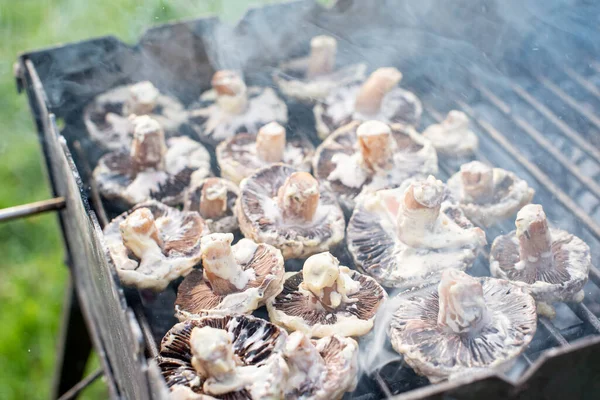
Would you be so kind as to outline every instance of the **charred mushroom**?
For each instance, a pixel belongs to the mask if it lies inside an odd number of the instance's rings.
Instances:
[[[201,259],[201,253],[200,249],[201,237],[208,233],[208,228],[198,213],[194,212],[182,212],[155,201],[150,201],[141,204],[113,219],[104,229],[104,236],[119,276],[123,284],[143,289],[163,290],[171,281],[181,276],[186,276]]]
[[[241,183],[240,196],[236,205],[236,210],[242,234],[258,243],[267,243],[281,250],[285,259],[307,257],[313,254],[332,249],[344,239],[345,222],[343,213],[336,201],[334,194],[322,186],[313,176],[306,172],[299,172],[289,166],[282,164],[276,164],[257,171]]]
[[[358,362],[358,344],[354,339],[335,335],[322,338],[318,340],[313,340],[299,331],[291,333],[286,342],[284,353],[289,369],[289,374],[286,392],[286,399],[321,400],[332,400],[341,399],[344,393],[354,390],[357,382]]]
[[[229,399],[282,399],[289,370],[282,355],[287,335],[284,331],[267,321],[249,316],[239,315],[238,316],[208,317],[186,321],[175,325],[164,337],[161,344],[161,350],[157,360],[168,387],[173,388],[180,385],[188,387],[194,393]]]
[[[489,278],[473,278],[463,272],[451,269],[443,272],[440,284],[431,286],[418,293],[408,295],[399,301],[399,307],[393,316],[389,332],[392,345],[396,351],[404,355],[405,361],[418,373],[426,376],[434,383],[451,377],[456,374],[462,374],[481,368],[500,368],[510,366],[512,360],[522,353],[535,334],[537,321],[534,299],[524,290],[504,280]]]
[[[236,245],[232,246],[233,234],[214,233],[202,238],[201,245],[203,271],[195,270],[186,277],[179,287],[175,307],[177,317],[181,320],[199,317],[205,315],[221,315],[246,314],[265,304],[267,300],[281,292],[283,287],[284,269],[284,262],[280,251],[267,244],[257,244],[248,239],[242,239]]]
[[[418,98],[412,93],[397,87],[403,75],[396,68],[380,68],[372,73],[363,84],[355,84],[338,88],[330,93],[326,99],[316,104],[314,110],[317,132],[320,138],[324,139],[337,129],[355,120],[361,121],[376,120],[390,124],[395,123],[417,126],[422,112],[422,106]]]
[[[277,296],[267,303],[270,320],[275,323],[291,331],[300,331],[312,337],[323,337],[335,334],[343,336],[361,336],[366,334],[372,329],[377,309],[387,297],[387,293],[374,279],[339,265],[339,261],[329,253],[325,252],[311,256],[305,261],[302,272],[290,273],[284,284],[283,291]]]
[[[314,148],[308,140],[298,138],[286,141],[286,129],[275,121],[260,128],[256,136],[245,133],[239,134],[219,144],[216,150],[217,159],[221,172],[221,176],[239,184],[241,180],[263,167],[280,162],[290,165],[300,170],[310,172]]]
[[[324,100],[330,92],[338,88],[356,84],[365,80],[366,64],[355,64],[336,69],[337,40],[330,36],[323,35],[312,38],[310,45],[310,56],[295,59],[281,65],[279,70],[273,74],[274,81],[285,95],[301,102],[309,104],[317,100]]]
[[[584,297],[583,287],[587,281],[591,264],[590,247],[579,238],[563,230],[549,227],[542,206],[532,204],[522,208],[517,215],[516,224],[516,231],[496,238],[493,243],[490,256],[490,269],[493,276],[509,280],[531,292],[538,304],[538,313],[552,318],[556,315],[551,303],[561,301],[581,302]]]
[[[459,172],[453,175],[448,181],[448,187],[453,194],[460,202],[462,210],[471,221],[479,226],[488,227],[504,219],[512,217],[519,209],[531,202],[535,192],[525,181],[517,177],[514,173],[498,168],[493,168],[478,161],[475,161],[462,165]]]
[[[200,108],[190,111],[190,122],[195,129],[201,141],[214,145],[241,132],[256,134],[263,125],[275,121],[281,124],[285,125],[287,121],[287,105],[280,99],[272,88],[264,87],[247,87],[242,78],[237,72],[226,70],[220,70],[215,73],[211,81],[212,89],[202,94],[200,98]]]
[[[485,233],[480,229],[475,227],[467,220],[455,201],[441,182],[431,176],[425,180],[411,179],[397,189],[382,190],[362,195],[349,222],[347,233],[347,245],[358,269],[372,276],[384,286],[407,289],[422,286],[439,280],[440,275],[444,269],[465,270],[471,266],[481,248],[486,244]]]
[[[232,233],[239,228],[237,218],[234,213],[235,203],[239,195],[239,188],[233,183],[226,179],[211,177],[191,186],[186,192],[184,203],[184,211],[197,211],[208,225],[211,232]]]
[[[150,81],[144,81],[132,85],[122,86],[116,88],[98,96],[84,110],[84,121],[87,129],[92,139],[104,148],[114,150],[130,147],[134,132],[134,125],[128,117],[132,114],[141,115],[147,115],[158,121],[168,136],[177,136],[182,124],[187,123],[187,115],[181,103],[169,96],[160,93]]]
[[[423,136],[430,140],[439,154],[450,157],[462,157],[467,156],[475,152],[478,147],[478,140],[477,136],[469,127],[469,120],[466,114],[460,111],[452,110],[448,114],[445,120],[438,124],[431,125],[423,132]]]
[[[163,130],[158,122],[147,116],[142,116],[132,119],[135,126],[133,142],[130,150],[120,149],[104,155],[99,161],[94,171],[94,178],[103,197],[126,207],[151,199],[159,200],[170,205],[175,205],[182,202],[185,190],[191,182],[198,182],[211,174],[210,167],[210,156],[206,149],[199,143],[187,137],[174,137],[165,141]]]
[[[424,139],[411,128],[398,124],[388,125],[378,121],[369,121],[362,123],[354,121],[339,129],[331,135],[317,148],[313,162],[313,169],[317,178],[328,183],[332,189],[338,196],[339,201],[346,211],[351,212],[355,205],[355,199],[363,189],[374,190],[397,186],[411,176],[434,174],[438,171],[436,151],[428,140]]]

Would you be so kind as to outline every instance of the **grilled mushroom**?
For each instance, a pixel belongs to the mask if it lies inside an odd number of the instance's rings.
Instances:
[[[190,121],[199,136],[200,140],[214,146],[220,142],[241,132],[256,134],[263,125],[275,121],[284,125],[287,121],[287,105],[280,99],[272,88],[264,87],[247,87],[243,79],[237,72],[228,70],[220,70],[215,73],[211,81],[212,89],[202,94],[200,100],[199,109],[190,111]]]
[[[150,81],[144,81],[132,85],[122,86],[116,88],[98,96],[84,109],[84,121],[87,129],[92,139],[105,149],[115,150],[129,147],[134,133],[134,125],[128,117],[132,114],[141,115],[148,115],[159,122],[168,136],[177,136],[182,124],[187,123],[187,115],[181,103],[172,97],[160,93]]]
[[[441,272],[446,269],[465,270],[471,266],[479,250],[486,244],[485,233],[480,229],[475,227],[467,220],[455,201],[441,182],[431,176],[425,180],[412,179],[406,182],[399,188],[366,193],[362,196],[349,222],[347,233],[347,245],[358,269],[372,276],[384,286],[404,288],[420,287],[439,280]]]
[[[445,120],[438,124],[431,125],[423,132],[423,136],[430,140],[439,154],[450,157],[462,157],[467,156],[475,152],[478,147],[478,140],[477,136],[469,127],[469,120],[466,114],[460,111],[452,110],[448,114]]]
[[[119,276],[123,284],[143,289],[163,290],[171,281],[181,276],[186,276],[201,259],[200,238],[208,233],[208,227],[197,212],[183,212],[165,205],[156,201],[149,201],[139,205],[115,218],[104,228],[104,236]]]
[[[157,360],[168,387],[173,388],[180,385],[190,388],[192,392],[226,399],[282,399],[288,372],[288,368],[281,354],[284,347],[287,335],[283,330],[265,320],[243,315],[238,316],[208,317],[186,321],[175,325],[164,337],[161,344],[161,350]]]
[[[210,177],[192,185],[186,192],[184,203],[184,211],[197,211],[208,225],[211,232],[232,233],[239,228],[238,222],[234,212],[235,203],[239,195],[239,188],[233,183],[228,180],[214,177]]]
[[[479,226],[488,227],[504,219],[512,217],[520,208],[531,202],[535,192],[525,181],[517,177],[514,173],[498,168],[493,168],[478,161],[475,161],[462,165],[459,172],[453,175],[448,181],[448,187],[455,198],[459,199],[463,211],[472,222]]]
[[[159,200],[170,205],[175,205],[182,202],[185,189],[192,182],[197,182],[210,175],[210,155],[201,144],[186,137],[172,137],[165,142],[164,133],[159,123],[148,116],[140,116],[133,119],[135,127],[131,150],[120,149],[104,155],[99,161],[93,175],[102,196],[108,200],[116,202],[127,207],[151,199]]]
[[[413,128],[398,124],[388,125],[378,121],[359,122],[355,121],[340,128],[326,139],[317,149],[312,163],[316,178],[328,182],[332,189],[338,196],[339,201],[346,211],[351,212],[355,205],[355,199],[363,189],[374,190],[397,186],[411,176],[433,174],[437,173],[437,154],[431,143],[415,132]]]
[[[335,334],[343,336],[361,336],[366,334],[372,329],[377,309],[387,297],[385,290],[373,279],[339,264],[338,260],[329,253],[325,252],[311,256],[305,261],[302,272],[288,274],[281,293],[267,303],[270,320],[275,323],[291,331],[301,331],[312,337],[323,337]]]
[[[233,234],[214,233],[202,238],[201,245],[203,271],[195,270],[188,275],[179,287],[175,308],[177,317],[181,320],[199,317],[205,315],[226,315],[250,313],[283,290],[284,262],[280,251],[267,244],[257,244],[248,239],[242,239],[236,245],[232,246]]]
[[[337,46],[337,40],[330,36],[323,35],[312,38],[310,45],[310,56],[295,59],[281,65],[279,69],[273,75],[273,79],[283,93],[287,96],[304,103],[310,104],[318,100],[324,100],[330,92],[338,88],[359,83],[365,79],[366,64],[355,64],[335,69]]]
[[[422,112],[422,106],[418,98],[414,94],[396,86],[402,78],[402,74],[396,68],[380,68],[373,72],[363,84],[356,84],[337,88],[330,93],[325,100],[317,103],[314,108],[317,132],[320,138],[324,139],[337,129],[355,120],[363,121],[370,120],[377,120],[387,123],[401,123],[407,125],[417,126]]]
[[[221,176],[239,184],[241,180],[263,167],[280,162],[290,165],[300,170],[310,172],[314,148],[308,140],[298,138],[286,141],[286,129],[275,121],[260,128],[256,136],[245,133],[239,134],[219,144],[216,150],[217,159],[221,172]]]
[[[332,400],[341,399],[344,393],[354,390],[357,382],[358,360],[358,344],[354,339],[335,335],[322,338],[318,340],[313,340],[299,331],[291,333],[286,342],[284,353],[289,369],[289,375],[285,394],[287,399],[320,400]]]
[[[509,280],[531,292],[538,305],[538,313],[554,318],[556,312],[550,303],[561,301],[581,302],[584,297],[583,287],[587,281],[591,264],[590,247],[579,238],[563,230],[548,227],[546,216],[541,205],[532,204],[522,208],[517,215],[516,230],[495,239],[492,246],[490,256],[490,269],[493,276]]]
[[[344,238],[345,223],[343,213],[336,201],[334,194],[325,188],[309,173],[296,171],[293,167],[282,164],[277,164],[261,169],[241,182],[240,196],[236,205],[236,210],[242,234],[258,243],[267,243],[281,250],[285,259],[307,257],[313,254],[331,249],[338,245]]]
[[[505,280],[489,278],[473,278],[463,272],[451,269],[443,272],[440,284],[431,286],[418,293],[411,294],[398,301],[399,307],[392,318],[389,334],[393,348],[404,356],[405,361],[418,373],[426,376],[434,383],[451,377],[456,374],[463,374],[480,368],[507,367],[527,346],[535,334],[537,321],[534,300],[527,292]]]

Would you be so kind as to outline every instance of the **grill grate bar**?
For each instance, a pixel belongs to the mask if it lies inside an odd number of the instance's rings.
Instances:
[[[582,320],[589,323],[592,326],[596,333],[600,333],[600,321],[585,304],[581,303],[575,305],[570,303],[569,306],[574,313]]]
[[[376,370],[373,375],[377,384],[387,399],[393,397],[393,393],[390,390],[384,378],[380,375],[380,370]]]
[[[548,318],[544,317],[539,317],[538,320],[540,324],[544,327],[558,345],[563,346],[568,345],[568,341],[564,338],[560,332],[552,323]]]
[[[591,82],[585,77],[581,75],[577,72],[571,68],[566,65],[562,67],[562,71],[570,78],[578,83],[581,87],[585,89],[590,93],[594,95],[600,99],[600,91],[595,84]]]

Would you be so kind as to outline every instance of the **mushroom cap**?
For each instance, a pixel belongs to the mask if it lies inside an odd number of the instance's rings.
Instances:
[[[330,92],[324,100],[317,102],[313,110],[315,116],[317,133],[320,138],[324,139],[337,129],[353,121],[378,120],[389,124],[397,123],[414,126],[418,126],[422,112],[422,104],[415,94],[406,90],[397,87],[388,92],[384,97],[381,108],[377,115],[366,116],[354,111],[356,98],[361,88],[361,83],[355,83],[350,85],[338,87]]]
[[[133,134],[133,126],[127,119],[129,113],[126,109],[125,105],[130,96],[130,90],[135,85],[127,85],[117,87],[98,96],[84,108],[84,122],[91,138],[103,148],[111,150],[117,150],[123,148],[129,148]],[[159,122],[165,131],[166,136],[178,136],[182,124],[187,123],[187,114],[182,104],[174,98],[163,94],[159,94],[156,106],[152,113],[148,115]],[[107,119],[108,113],[113,114],[113,121]]]
[[[471,267],[480,249],[485,243],[485,234],[468,220],[449,191],[445,187],[439,217],[444,218],[442,226],[452,227],[451,233],[444,239],[453,244],[447,247],[430,248],[426,247],[418,248],[411,247],[402,242],[398,235],[397,217],[407,188],[418,179],[414,178],[405,181],[399,188],[382,190],[361,194],[347,227],[347,244],[356,266],[360,271],[373,277],[384,286],[406,289],[423,286],[435,281],[439,281],[442,271],[449,268],[465,270]]]
[[[312,305],[312,298],[305,290],[301,290],[300,285],[304,280],[302,272],[287,273],[282,292],[267,303],[269,317],[271,321],[291,331],[300,331],[312,337],[323,337],[336,334],[344,337],[365,335],[372,329],[376,313],[379,307],[387,298],[387,293],[374,279],[356,271],[350,270],[350,278],[354,281],[360,283],[360,289],[354,293],[348,295],[349,301],[341,303],[336,309],[328,310],[322,307],[316,307]]]
[[[245,132],[255,135],[261,127],[270,122],[276,121],[284,126],[288,121],[287,107],[284,101],[280,99],[272,88],[264,87],[247,87],[248,102],[246,110],[239,114],[229,113],[221,109],[217,103],[217,92],[213,89],[207,91],[202,94],[197,109],[190,111],[190,123],[201,141],[214,145],[239,133]]]
[[[226,207],[222,216],[215,218],[205,218],[200,212],[201,194],[204,186],[207,182],[207,178],[196,183],[192,182],[191,186],[186,190],[183,203],[184,207],[184,211],[195,211],[199,212],[207,224],[211,232],[228,233],[232,233],[240,228],[234,210],[236,201],[239,195],[239,187],[229,180],[220,178],[209,178],[213,180],[218,180],[219,184],[223,186],[227,192],[226,195]]]
[[[238,184],[244,179],[259,169],[273,164],[263,160],[257,155],[256,140],[256,135],[252,135],[247,133],[241,133],[222,142],[217,146],[216,155],[222,176]],[[308,140],[300,138],[287,139],[282,162],[302,171],[310,172],[314,148]]]
[[[515,230],[506,235],[498,236],[493,242],[490,253],[490,270],[493,276],[509,280],[515,284],[528,290],[536,300],[551,303],[557,301],[574,301],[577,294],[587,282],[591,263],[590,248],[583,240],[563,230],[550,228],[552,243],[551,250],[553,255],[554,265],[544,269],[517,268],[520,261],[519,243]]]
[[[140,289],[152,289],[158,291],[162,290],[173,280],[181,276],[186,276],[201,259],[200,238],[208,233],[208,228],[197,212],[182,212],[156,201],[150,201],[140,204],[113,219],[104,229],[104,237],[122,283],[128,286],[134,286]],[[120,229],[120,224],[133,212],[142,209],[148,209],[153,215],[159,236],[163,243],[161,255],[149,255],[147,259],[139,259],[125,246]]]
[[[448,188],[455,198],[459,199],[461,208],[469,220],[478,226],[487,227],[491,226],[498,222],[515,215],[522,207],[531,202],[536,191],[529,187],[528,183],[511,172],[500,168],[493,168],[494,192],[493,196],[490,201],[484,204],[468,203],[463,200],[465,197],[461,175],[460,171],[451,176],[447,182]]]
[[[476,278],[482,283],[483,294],[489,317],[479,331],[457,333],[444,326],[438,324],[439,298],[437,285],[432,285],[417,292],[402,295],[398,301],[399,307],[394,313],[388,333],[393,347],[417,373],[427,376],[434,383],[448,378],[455,374],[463,373],[480,368],[501,367],[518,356],[532,340],[536,330],[537,319],[535,301],[526,291],[507,281],[491,278]]]
[[[176,384],[172,386],[171,385],[171,389],[169,397],[170,400],[212,400],[216,398],[214,397],[203,394],[199,394],[195,393],[188,387],[181,384]]]
[[[165,170],[148,169],[135,174],[130,151],[122,149],[116,150],[101,157],[93,173],[99,191],[105,199],[119,202],[129,207],[135,204],[152,199],[157,200],[169,205],[176,205],[182,202],[185,191],[191,182],[197,182],[211,175],[210,156],[207,150],[199,143],[187,137],[173,137],[166,140]]]
[[[325,181],[337,195],[341,205],[350,213],[355,206],[355,199],[363,189],[371,191],[384,188],[397,186],[412,176],[434,174],[438,172],[437,155],[431,143],[420,135],[411,127],[399,124],[391,124],[392,136],[399,147],[393,156],[393,167],[387,172],[374,173],[364,167],[361,162],[361,154],[357,146],[357,131],[362,122],[354,121],[338,129],[323,141],[316,151],[313,160],[313,168],[315,176],[320,180]],[[341,174],[346,183],[336,176],[331,181],[329,177],[336,168],[341,168]],[[343,165],[337,164],[332,160],[336,154],[345,155]]]
[[[445,120],[440,123],[433,124],[426,128],[422,135],[426,138],[431,141],[437,152],[442,155],[449,157],[458,158],[467,156],[474,153],[478,147],[478,137],[469,127],[469,120],[465,113],[454,110],[449,112]]]
[[[242,233],[247,237],[259,243],[267,243],[281,250],[285,259],[306,257],[320,252],[327,251],[340,243],[344,239],[345,222],[343,213],[337,202],[334,194],[323,185],[319,185],[320,194],[318,206],[313,220],[308,223],[288,221],[283,221],[281,211],[275,199],[278,191],[292,173],[297,172],[296,168],[283,164],[275,164],[259,170],[243,180],[240,186],[240,196],[236,205],[236,209]]]
[[[242,290],[226,295],[220,295],[213,292],[209,281],[204,278],[202,271],[194,270],[186,277],[179,287],[175,308],[177,318],[181,321],[192,318],[197,318],[204,315],[219,315],[248,314],[264,304],[271,298],[281,292],[283,287],[284,271],[284,261],[280,251],[267,244],[257,244],[247,239],[243,239],[231,248],[235,258],[240,264],[243,270],[254,269],[254,279],[250,280]]]
[[[225,394],[217,397],[225,399],[257,399],[267,395],[277,398],[271,393],[265,393],[262,384],[276,392],[278,388],[283,389],[285,374],[277,370],[278,365],[282,360],[281,355],[287,336],[285,331],[265,320],[245,315],[206,317],[190,320],[176,324],[162,339],[160,353],[156,360],[169,388],[179,385],[188,386],[194,393],[203,394],[203,384],[206,378],[198,373],[192,365],[192,354],[190,346],[190,338],[192,331],[196,326],[200,328],[206,326],[227,331],[231,335],[233,351],[240,366],[254,366],[265,371],[264,376],[240,391]]]

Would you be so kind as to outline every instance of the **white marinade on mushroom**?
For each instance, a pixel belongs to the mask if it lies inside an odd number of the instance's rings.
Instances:
[[[340,127],[349,123],[354,120],[362,121],[371,120],[377,120],[387,123],[401,123],[406,125],[417,126],[420,120],[422,109],[421,101],[412,93],[396,86],[402,78],[402,74],[396,68],[380,68],[373,72],[364,83],[339,87],[331,92],[325,99],[317,103],[314,108],[317,134],[322,140]]]
[[[340,204],[349,212],[354,208],[356,198],[363,189],[374,190],[397,186],[411,176],[434,174],[438,172],[437,155],[431,143],[420,135],[411,127],[398,124],[388,125],[380,121],[354,122],[340,128],[326,139],[317,149],[313,161],[313,167],[316,178],[326,181],[339,197]]]
[[[452,110],[441,123],[431,125],[424,130],[423,136],[430,140],[439,154],[448,157],[463,157],[473,154],[478,148],[478,137],[469,127],[469,120],[466,114],[460,111]]]
[[[94,178],[97,183],[100,194],[107,200],[112,201],[121,206],[129,207],[135,204],[152,199],[159,200],[171,206],[182,202],[184,193],[190,182],[197,182],[210,175],[210,156],[206,149],[199,143],[187,137],[173,137],[165,140],[163,129],[157,121],[147,116],[140,116],[133,119],[135,127],[131,148],[116,150],[105,155],[100,159],[93,173]]]
[[[281,250],[285,259],[307,257],[313,254],[335,248],[344,238],[345,223],[343,213],[337,202],[334,194],[307,172],[300,172],[290,166],[282,164],[276,164],[260,170],[242,181],[236,211],[243,235],[259,243],[267,243]]]
[[[531,204],[522,208],[516,216],[516,230],[495,239],[490,252],[490,269],[493,276],[509,280],[531,292],[538,304],[538,313],[553,318],[556,312],[550,303],[564,301],[581,302],[584,297],[583,287],[587,281],[591,264],[590,247],[579,238],[563,230],[549,227],[542,206]]]
[[[513,217],[519,209],[531,202],[535,193],[534,189],[530,188],[526,181],[518,177],[512,172],[499,168],[493,168],[479,161],[474,161],[462,165],[459,171],[448,179],[448,187],[455,198],[459,200],[462,209],[467,217],[478,226],[489,227],[507,218]]]
[[[182,125],[187,122],[187,114],[182,104],[174,98],[161,93],[150,81],[144,81],[131,85],[118,87],[96,97],[84,110],[84,121],[91,138],[103,148],[114,150],[130,147],[134,131],[134,125],[128,117],[132,115],[147,115],[158,121],[165,131],[167,136],[177,136]]]
[[[310,104],[318,100],[324,100],[332,90],[346,86],[353,85],[365,79],[366,63],[354,64],[336,68],[337,39],[326,35],[314,36],[310,43],[310,53],[308,57],[297,58],[281,64],[278,69],[273,75],[273,79],[283,93],[289,97],[304,103]]]
[[[187,189],[184,200],[184,211],[194,211],[198,212],[208,225],[211,232],[228,233],[232,233],[239,228],[237,218],[234,212],[235,203],[239,195],[239,187],[230,181],[222,178],[211,177],[193,184]]]
[[[248,239],[242,239],[236,244],[232,246],[233,234],[213,233],[202,238],[201,243],[202,263],[203,271],[195,270],[186,277],[179,287],[175,305],[176,315],[180,320],[199,317],[205,315],[229,315],[250,313],[260,306],[264,305],[267,300],[281,292],[283,287],[284,269],[284,261],[280,251],[267,244],[257,244]]]
[[[229,139],[222,142],[217,146],[216,154],[221,176],[239,184],[243,179],[262,167],[281,162],[294,167],[300,170],[310,172],[312,158],[314,151],[312,144],[306,139],[300,138],[286,139],[286,131],[284,127],[276,122],[272,122],[261,127],[256,135],[245,133],[240,133]]]
[[[291,331],[300,331],[311,337],[322,337],[336,334],[342,336],[361,336],[366,334],[372,329],[377,309],[387,298],[387,292],[372,278],[361,274],[344,266],[340,266],[338,260],[327,252],[310,256],[304,263],[302,272],[288,274],[284,283],[283,291],[267,303],[270,320],[275,323]]]
[[[384,286],[407,289],[422,286],[438,280],[443,270],[448,269],[464,270],[471,267],[480,249],[486,244],[485,234],[480,228],[475,228],[462,212],[442,182],[431,176],[425,180],[415,179],[407,181],[398,188],[363,194],[349,222],[347,230],[347,245],[357,268],[373,277]]]
[[[501,368],[510,367],[512,361],[523,352],[535,334],[537,322],[534,299],[526,291],[507,281],[491,278],[473,278],[463,272],[455,270],[445,270],[439,285],[433,285],[416,293],[400,295],[398,308],[392,318],[389,335],[393,347],[416,372],[427,377],[434,383],[449,378],[457,374],[465,374],[481,368]]]
[[[228,70],[220,70],[215,73],[211,81],[212,89],[202,94],[196,109],[190,110],[190,121],[200,140],[214,146],[220,142],[242,132],[256,134],[260,128],[266,124],[275,121],[285,126],[287,119],[287,107],[272,88],[251,86],[247,87],[242,77],[237,72]]]
[[[104,235],[111,257],[115,264],[120,279],[124,285],[145,289],[162,290],[173,280],[181,276],[186,276],[201,259],[200,245],[202,236],[208,234],[208,228],[198,213],[194,212],[183,212],[155,201],[150,201],[141,204],[113,219],[104,229]]]

